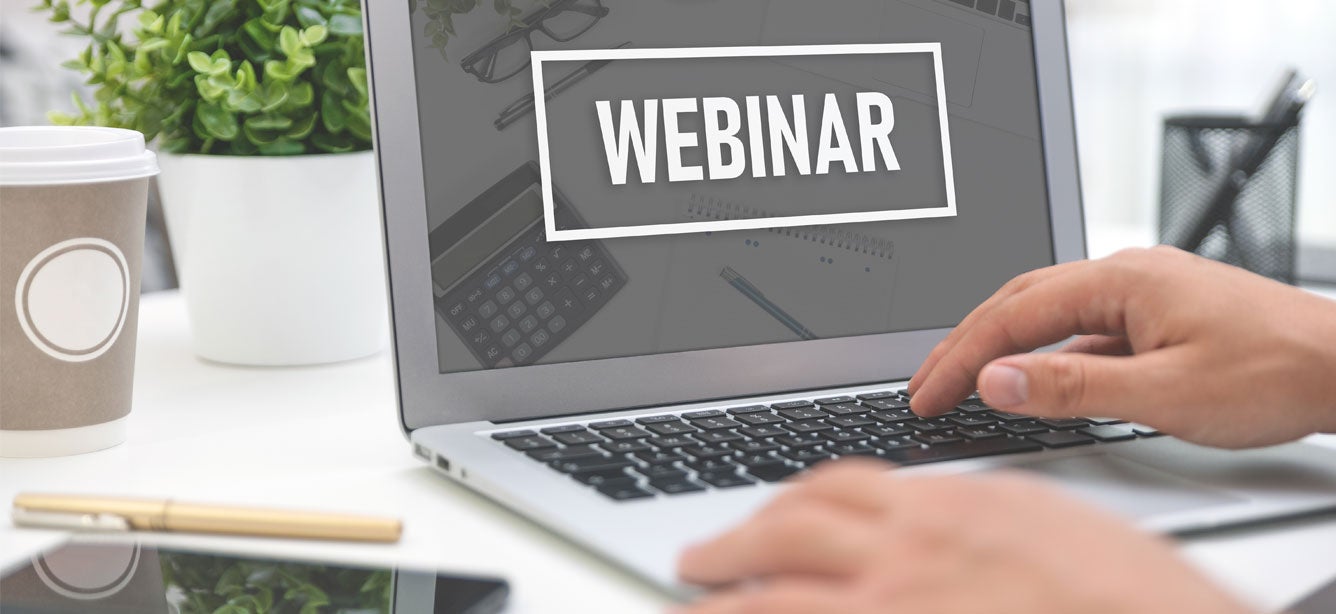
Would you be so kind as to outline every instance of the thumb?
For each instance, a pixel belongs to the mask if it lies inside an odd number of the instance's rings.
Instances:
[[[982,399],[989,405],[1001,410],[1043,417],[1095,416],[1135,420],[1145,406],[1154,405],[1153,400],[1143,398],[1150,387],[1147,375],[1156,372],[1157,357],[1151,354],[1128,357],[1095,355],[1075,353],[1046,353],[1009,356],[992,361],[980,372],[978,386]]]

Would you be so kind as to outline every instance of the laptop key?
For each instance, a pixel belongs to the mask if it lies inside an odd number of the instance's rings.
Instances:
[[[856,395],[856,398],[861,401],[867,401],[885,399],[896,399],[899,395],[898,391],[879,391],[875,392],[863,393]]]
[[[736,430],[738,432],[753,438],[766,438],[786,435],[791,432],[777,425],[758,425],[760,426],[745,427]]]
[[[688,475],[686,471],[674,465],[668,464],[652,464],[648,466],[634,468],[634,470],[652,480],[661,479],[686,479]]]
[[[850,443],[866,441],[869,437],[867,434],[854,430],[839,429],[839,430],[826,431],[820,434],[829,441],[835,443]]]
[[[803,422],[792,422],[784,424],[784,427],[791,431],[798,432],[798,434],[807,434],[807,432],[833,431],[835,427],[820,420],[803,420]]]
[[[857,415],[846,415],[826,419],[826,423],[845,428],[853,428],[875,424],[873,420]]]
[[[853,403],[857,400],[851,396],[835,396],[833,397],[820,398],[815,400],[816,404],[821,406]]]
[[[1006,422],[1011,422],[1033,420],[1034,417],[1016,413],[994,410],[988,413],[999,420]]]
[[[801,400],[796,401],[791,401],[771,404],[771,408],[777,410],[793,409],[807,407],[811,407],[814,405],[811,401]]]
[[[889,451],[921,448],[922,444],[911,439],[902,437],[903,438],[881,438],[871,441],[869,444],[884,451]]]
[[[798,421],[819,419],[829,416],[823,411],[814,407],[799,407],[801,408],[783,409],[776,412],[788,420]]]
[[[704,491],[706,488],[693,481],[684,478],[682,479],[659,479],[650,481],[649,485],[655,489],[670,495]]]
[[[691,420],[691,424],[700,429],[708,430],[727,429],[742,426],[741,422],[725,417],[708,417],[706,418]]]
[[[597,443],[603,443],[605,439],[594,433],[582,429],[578,432],[565,432],[552,436],[554,440],[565,445],[579,445]]]
[[[768,452],[752,454],[745,454],[737,458],[737,463],[745,467],[753,467],[770,464],[784,464],[783,460]]]
[[[913,436],[913,439],[920,442],[931,446],[954,443],[962,441],[962,438],[955,435],[949,432],[938,432],[936,433],[923,433]]]
[[[608,485],[609,487],[622,486],[636,486],[639,480],[637,477],[627,474],[623,474],[618,476],[606,477],[592,485]]]
[[[876,437],[895,437],[909,435],[913,433],[913,429],[902,425],[892,424],[880,425],[866,426],[860,429],[864,433]]]
[[[694,445],[699,442],[685,435],[671,435],[652,438],[646,441],[658,449],[672,449],[679,448],[683,446]]]
[[[789,448],[798,449],[824,445],[827,441],[817,433],[811,433],[809,434],[797,434],[775,437],[773,441]]]
[[[650,450],[643,450],[635,453],[636,458],[652,465],[666,464],[678,461],[684,461],[686,457],[674,451]]]
[[[1042,425],[1032,420],[1012,422],[999,426],[1000,429],[1016,435],[1028,435],[1041,433],[1049,431],[1048,427]]]
[[[544,434],[551,435],[570,432],[581,432],[585,430],[585,426],[578,424],[572,424],[568,425],[560,425],[547,427],[540,429],[540,432]]]
[[[521,451],[526,451],[543,448],[554,448],[556,444],[546,438],[535,435],[529,436],[518,437],[503,440],[506,445],[513,449]]]
[[[992,408],[980,400],[975,399],[971,400],[967,400],[957,405],[957,409],[964,413],[980,413],[994,409]]]
[[[1126,422],[1122,420],[1113,418],[1103,418],[1098,417],[1094,418],[1085,418],[1086,420],[1095,425],[1112,425],[1125,424]]]
[[[877,410],[887,410],[908,409],[909,405],[908,401],[903,400],[896,398],[886,398],[882,399],[869,400],[862,402],[862,405]]]
[[[634,426],[630,420],[619,419],[617,420],[612,420],[593,422],[588,424],[589,427],[596,430],[603,430],[605,429]]]
[[[717,430],[715,431],[707,431],[693,434],[692,437],[704,443],[711,444],[720,444],[735,441],[744,440],[743,436],[728,430]]]
[[[736,416],[764,412],[769,412],[770,408],[765,405],[751,405],[749,406],[737,407],[726,410],[726,413]]]
[[[603,473],[618,472],[627,467],[631,467],[633,463],[621,456],[605,455],[600,456],[556,461],[549,463],[552,468],[563,473]]]
[[[645,490],[634,484],[613,483],[615,484],[603,484],[598,486],[598,491],[603,494],[615,500],[621,501],[646,498],[652,498],[654,494]]]
[[[822,410],[831,415],[860,415],[867,414],[869,408],[861,406],[857,403],[840,403],[838,404],[826,404],[826,406],[822,406]]]
[[[1136,439],[1136,435],[1132,428],[1124,425],[1102,425],[1078,429],[1077,432],[1094,438],[1102,442],[1107,442],[1122,441]]]
[[[946,423],[933,420],[924,419],[920,419],[903,423],[903,425],[921,433],[933,433],[952,430],[953,425]]]
[[[1001,437],[1005,437],[1006,433],[1001,431],[984,428],[960,428],[955,431],[956,434],[967,439],[974,440],[991,439]]]
[[[842,457],[850,456],[869,457],[880,457],[880,452],[875,448],[869,445],[862,443],[849,443],[845,444],[837,444],[827,448],[830,452]]]
[[[810,420],[801,422],[792,422],[782,425],[792,432],[801,434],[810,433],[815,433],[826,430],[830,430],[834,428],[832,425],[816,420]]]
[[[617,427],[609,428],[599,431],[601,435],[607,438],[615,441],[633,439],[639,439],[649,437],[650,433],[634,426],[619,426]]]
[[[727,459],[721,458],[711,458],[686,462],[684,466],[699,473],[726,471],[736,471],[738,467],[734,463]]]
[[[883,457],[900,465],[913,465],[1015,453],[1043,451],[1043,446],[1038,443],[1017,438],[1003,438],[980,441],[973,441],[935,446],[906,448],[894,450],[886,450]]]
[[[697,428],[680,421],[674,422],[666,422],[649,424],[646,428],[656,434],[661,435],[672,435],[692,433],[697,432]]]
[[[707,483],[718,488],[728,488],[755,484],[755,480],[738,475],[736,472],[728,471],[702,473],[698,474],[698,478]]]
[[[596,486],[610,482],[629,482],[633,483],[638,479],[626,473],[624,468],[613,469],[577,472],[569,474],[573,479],[585,485]]]
[[[760,425],[780,423],[785,422],[784,418],[767,411],[764,413],[759,413],[743,414],[735,416],[734,419],[742,423],[753,426]]]
[[[535,435],[536,433],[531,430],[518,430],[516,431],[497,432],[490,435],[493,440],[505,440]]]
[[[681,452],[696,460],[715,458],[721,458],[730,456],[733,454],[732,450],[722,446],[702,445],[695,445],[681,448]]]
[[[1076,432],[1066,431],[1054,431],[1029,436],[1030,440],[1038,442],[1050,448],[1062,448],[1095,443],[1096,439]]]
[[[1133,429],[1136,434],[1143,437],[1156,437],[1161,436],[1164,434],[1156,429],[1143,425],[1138,424],[1133,426]]]
[[[789,477],[801,471],[801,467],[782,463],[767,464],[750,467],[746,469],[746,473],[759,479],[768,482],[777,482]]]
[[[653,450],[649,444],[641,440],[624,440],[598,444],[600,447],[610,453],[617,454],[624,454],[628,453]]]
[[[1042,424],[1054,430],[1071,430],[1087,426],[1091,423],[1087,421],[1079,418],[1049,418],[1037,420]]]
[[[778,450],[780,445],[768,440],[747,440],[731,443],[730,447],[745,454],[754,454]]]
[[[701,411],[694,411],[681,414],[681,417],[688,419],[712,418],[725,416],[725,412],[718,410],[703,410]]]
[[[561,448],[547,448],[533,449],[526,452],[528,456],[538,461],[548,463],[554,461],[570,460],[604,455],[603,453],[589,445]]]
[[[832,455],[827,451],[815,448],[809,448],[807,449],[792,449],[779,452],[780,455],[791,460],[806,464],[810,464],[830,459]]]
[[[950,422],[963,427],[976,427],[994,424],[998,421],[988,416],[968,415],[958,416],[949,418]]]
[[[918,415],[907,409],[902,409],[898,410],[887,410],[868,412],[868,417],[879,422],[888,423],[896,423],[919,419]]]
[[[682,421],[677,415],[665,414],[664,415],[646,416],[640,417],[636,419],[636,422],[643,425],[667,423],[676,423]]]

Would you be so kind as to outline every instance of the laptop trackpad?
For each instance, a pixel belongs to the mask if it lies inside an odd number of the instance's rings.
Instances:
[[[1209,488],[1185,478],[1130,460],[1106,454],[1088,455],[1018,464],[1011,467],[1036,473],[1058,484],[1076,496],[1100,506],[1134,519],[1241,502],[1245,500],[1220,490]]]

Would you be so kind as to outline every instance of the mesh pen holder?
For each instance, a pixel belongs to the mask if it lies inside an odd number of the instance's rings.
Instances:
[[[1256,123],[1240,116],[1195,116],[1166,117],[1164,125],[1159,224],[1160,241],[1288,283],[1293,283],[1295,275],[1296,241],[1296,195],[1299,147],[1298,124],[1290,125],[1256,172],[1249,178],[1229,212],[1210,221],[1213,230],[1199,246],[1183,245],[1206,209],[1218,185],[1232,168],[1234,160],[1256,134],[1269,132],[1278,126]]]

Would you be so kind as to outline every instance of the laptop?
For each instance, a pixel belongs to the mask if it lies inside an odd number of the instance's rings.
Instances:
[[[1139,425],[1092,417],[1042,421],[994,410],[975,397],[941,418],[921,419],[908,410],[904,385],[934,345],[976,305],[1016,274],[1085,256],[1062,2],[1025,2],[1026,28],[989,12],[937,0],[772,0],[680,1],[549,0],[512,3],[515,11],[497,15],[491,2],[460,14],[431,2],[366,2],[375,131],[382,194],[401,423],[413,453],[441,473],[664,588],[682,591],[673,569],[681,548],[739,523],[783,488],[786,480],[821,462],[847,457],[885,458],[908,472],[1027,471],[1159,532],[1186,533],[1336,509],[1336,452],[1300,443],[1244,452],[1198,448]]]

